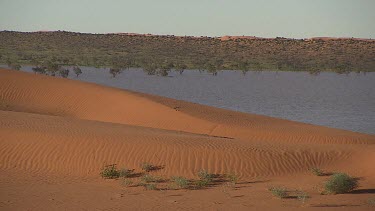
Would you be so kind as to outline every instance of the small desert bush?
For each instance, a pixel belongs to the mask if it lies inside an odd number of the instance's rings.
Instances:
[[[325,192],[331,194],[340,194],[349,192],[357,188],[358,186],[358,179],[352,177],[344,173],[334,173],[325,184]]]
[[[0,110],[4,110],[2,109],[6,110],[10,107],[5,101],[1,101],[0,99]]]
[[[148,190],[156,190],[157,188],[156,184],[144,184],[145,189]]]
[[[195,182],[195,187],[198,188],[202,188],[207,186],[211,183],[207,180],[199,180]]]
[[[124,168],[120,170],[119,171],[119,177],[125,177],[126,178],[131,176],[133,171],[133,170],[128,169]]]
[[[104,178],[108,179],[112,179],[119,178],[120,176],[120,171],[117,169],[116,164],[111,164],[113,165],[108,165],[103,167],[102,172],[101,170],[100,175]]]
[[[370,198],[367,200],[367,204],[371,206],[374,206],[375,208],[375,198]]]
[[[270,190],[272,194],[277,197],[282,199],[283,198],[287,198],[289,195],[287,189],[282,187],[271,187],[270,189],[269,187],[269,192]]]
[[[203,169],[198,172],[198,174],[199,180],[195,182],[195,187],[198,188],[202,188],[207,186],[211,184],[210,183],[213,181],[214,175],[214,174],[209,173],[205,170]]]
[[[198,172],[198,178],[199,176],[200,180],[207,181],[208,183],[212,182],[213,178],[214,178],[214,174],[209,173],[205,170],[203,169]]]
[[[308,195],[309,194],[303,191],[297,191],[296,195],[297,199],[303,203],[304,203],[311,197]]]
[[[230,173],[225,175],[229,182],[233,184],[236,184],[237,183],[239,179],[238,175],[237,175],[233,173]]]
[[[189,180],[184,177],[173,177],[172,176],[171,181],[173,181],[174,185],[178,187],[179,188],[185,188],[189,187],[190,182],[189,181]]]
[[[157,168],[155,166],[149,163],[145,162],[141,164],[141,169],[147,172],[149,172],[154,170]]]
[[[160,182],[163,180],[159,177],[154,176],[147,174],[143,176],[140,178],[141,181],[147,183],[156,182]]]
[[[324,173],[321,169],[317,168],[313,167],[315,168],[311,168],[310,170],[314,175],[319,176],[324,176]]]
[[[132,185],[133,183],[133,181],[127,178],[123,178],[121,181],[121,185],[126,186],[124,187],[128,187]]]

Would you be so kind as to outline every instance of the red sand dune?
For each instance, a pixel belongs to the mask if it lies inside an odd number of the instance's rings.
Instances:
[[[278,183],[296,188],[302,188],[309,192],[313,197],[307,206],[312,207],[317,204],[338,203],[344,199],[351,206],[371,195],[366,193],[340,196],[331,196],[329,200],[318,194],[314,187],[322,183],[322,179],[310,174],[309,169],[316,166],[332,171],[344,171],[364,179],[360,182],[365,190],[374,188],[375,168],[372,168],[375,157],[375,136],[290,121],[263,116],[236,112],[160,97],[70,80],[1,69],[0,74],[0,182],[0,208],[7,209],[104,209],[108,208],[119,209],[228,209],[233,207],[246,210],[250,207],[265,207],[278,210],[282,207],[300,207],[299,203],[292,200],[285,202],[272,198],[267,187]],[[166,192],[146,191],[139,188],[125,189],[116,182],[101,179],[99,173],[102,166],[113,163],[140,171],[139,166],[141,162],[149,162],[165,167],[153,174],[165,177],[176,176],[183,176],[194,179],[199,169],[206,169],[214,173],[222,174],[232,172],[239,175],[244,184],[239,188],[222,191],[225,186],[211,188],[207,190],[171,190]],[[175,193],[182,195],[176,200]],[[366,205],[360,207],[366,209]],[[237,199],[233,198],[242,195]]]

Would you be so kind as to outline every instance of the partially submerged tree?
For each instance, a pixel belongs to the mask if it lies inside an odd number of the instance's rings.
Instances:
[[[60,76],[64,78],[67,78],[69,75],[69,71],[70,73],[69,69],[60,69],[59,72]]]
[[[82,71],[78,66],[74,66],[76,67],[73,67],[73,70],[76,75],[77,78],[81,73],[82,75]]]
[[[45,67],[39,66],[35,66],[37,67],[33,67],[32,69],[35,74],[46,74],[46,70]]]
[[[149,75],[155,75],[157,70],[156,64],[155,66],[153,63],[149,64],[151,63],[147,63],[145,64],[144,64],[142,68],[143,68],[144,72],[145,72]]]
[[[22,66],[15,61],[15,59],[11,58],[7,58],[6,61],[7,65],[10,69],[19,70],[20,70]]]
[[[22,66],[21,65],[17,63],[14,63],[9,66],[11,69],[17,70],[20,70]]]
[[[47,61],[45,66],[46,68],[46,73],[47,73],[51,76],[55,76],[56,74],[60,69],[61,68],[59,64],[56,62],[52,60],[48,60],[50,61]]]
[[[182,74],[183,73],[186,68],[187,70],[187,65],[185,64],[181,64],[179,63],[175,65],[175,71],[179,72],[179,74]]]
[[[169,73],[174,66],[173,63],[172,63],[165,61],[158,69],[157,74],[160,76],[164,76],[164,77],[168,76]]]
[[[249,67],[248,62],[244,61],[242,61],[238,62],[238,66],[237,64],[239,70],[241,70],[243,75],[247,75],[245,74],[249,71],[248,67],[248,65]]]
[[[118,74],[122,73],[122,69],[120,68],[110,68],[109,72],[113,77],[114,79]]]
[[[209,62],[206,66],[207,71],[213,75],[213,76],[217,76],[217,68],[215,67],[216,66],[210,63]]]

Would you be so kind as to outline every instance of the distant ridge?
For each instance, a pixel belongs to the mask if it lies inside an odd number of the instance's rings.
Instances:
[[[307,41],[316,40],[328,41],[337,40],[350,40],[365,41],[374,42],[375,40],[375,39],[367,38],[345,37],[320,37],[302,38],[298,38],[276,37],[266,37],[250,36],[246,35],[238,36],[227,35],[223,36],[193,36],[189,35],[181,36],[177,35],[161,34],[155,34],[147,33],[147,34],[128,32],[122,32],[96,33],[92,33],[78,32],[59,30],[55,31],[51,30],[43,30],[27,32],[7,30],[1,30],[4,31],[12,32],[27,33],[49,33],[62,32],[66,33],[85,34],[98,34],[98,35],[102,34],[132,36],[158,37],[172,37],[199,38],[212,38],[219,39],[223,41],[231,40],[244,39],[248,39],[253,40],[257,39],[266,40],[280,39],[295,40],[303,40]]]
[[[164,68],[168,72],[174,68],[207,70],[210,74],[215,75],[221,70],[241,70],[245,75],[247,71],[277,70],[282,71],[307,71],[313,74],[318,74],[323,71],[328,71],[340,73],[358,72],[375,72],[375,66],[374,39],[317,37],[306,39],[297,39],[280,37],[272,38],[265,38],[253,36],[224,36],[220,37],[160,35],[129,33],[118,32],[118,33],[97,34],[57,31],[22,32],[2,31],[0,37],[2,48],[0,63],[38,64],[54,59],[59,65],[78,65],[102,67],[118,66],[125,68],[133,67],[142,68],[152,74],[162,74],[157,72]]]

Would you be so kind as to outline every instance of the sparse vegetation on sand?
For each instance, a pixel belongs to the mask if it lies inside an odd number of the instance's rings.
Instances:
[[[318,176],[323,176],[326,174],[323,172],[324,171],[318,168],[314,167],[309,170],[315,175]]]
[[[134,182],[128,178],[122,178],[121,183],[121,185],[127,187],[131,186]]]
[[[287,189],[283,187],[272,187],[268,189],[270,190],[269,191],[275,196],[281,199],[289,197],[289,195]]]
[[[126,169],[127,168],[123,168],[119,170],[119,177],[123,177],[126,178],[131,176],[134,170]]]
[[[229,174],[225,174],[225,176],[228,180],[230,183],[235,184],[238,182],[239,178],[239,176],[233,173],[227,173]]]
[[[145,175],[143,175],[140,179],[141,181],[146,183],[157,182],[161,182],[162,180],[162,178],[155,176],[147,174]]]
[[[207,171],[203,169],[198,172],[198,174],[199,180],[195,181],[195,184],[194,184],[196,188],[202,188],[210,185],[213,181],[215,175],[210,173]]]
[[[171,179],[164,179],[158,176],[152,175],[147,172],[157,169],[159,167],[148,163],[142,163],[141,168],[148,173],[140,173],[134,172],[134,169],[128,169],[126,168],[118,169],[116,164],[113,164],[104,166],[100,174],[103,178],[110,179],[114,179],[121,178],[120,182],[122,186],[128,187],[135,183],[134,182],[133,178],[139,178],[139,181],[136,186],[146,186],[147,184],[164,183],[167,189],[185,189],[189,188],[194,189],[199,189],[215,184],[225,183],[229,187],[233,188],[238,181],[238,177],[235,173],[225,174],[213,174],[203,169],[198,172],[197,175],[199,179],[197,180],[190,180],[187,178],[180,176],[172,176]]]
[[[367,201],[367,203],[370,207],[371,206],[375,207],[375,197],[371,197],[373,198],[369,198]]]
[[[190,184],[190,182],[187,178],[179,176],[175,177],[172,177],[171,180],[177,188],[183,188],[181,189],[188,188]]]
[[[198,176],[200,179],[201,180],[208,181],[206,182],[211,182],[213,180],[214,176],[214,174],[212,174],[207,171],[203,169],[198,172]]]
[[[296,193],[296,198],[303,203],[304,203],[310,198],[309,194],[301,190],[298,190]]]
[[[158,167],[152,164],[147,162],[143,162],[141,165],[141,169],[147,172],[153,171],[158,169]]]
[[[116,164],[110,164],[112,165],[107,165],[103,167],[102,172],[101,170],[100,175],[104,178],[108,179],[112,179],[119,178],[120,176],[120,172],[117,168]]]
[[[325,184],[325,192],[329,194],[340,194],[349,192],[357,188],[358,186],[358,179],[350,176],[348,174],[344,173],[334,173]]]
[[[169,189],[200,189],[217,183],[218,182],[226,182],[223,186],[223,192],[227,193],[229,187],[235,187],[234,185],[239,181],[239,176],[233,173],[222,174],[224,175],[209,173],[207,170],[203,169],[197,173],[199,180],[190,180],[181,176],[172,176],[170,180],[166,179],[166,180],[160,177],[148,174],[134,174],[139,176],[139,182],[134,186],[143,186],[146,190]],[[344,173],[335,173],[325,182],[323,194],[338,194],[350,192],[358,187],[358,179],[350,176]],[[107,165],[102,169],[100,174],[103,178],[112,179],[121,178],[120,182],[122,186],[126,187],[133,186],[134,182],[130,177],[134,172],[134,170],[124,168],[119,170],[115,164]],[[304,203],[311,197],[308,193],[301,190],[289,191],[287,188],[274,186],[268,189],[272,194],[274,196],[281,199],[288,198],[295,198]],[[147,163],[142,163],[141,168],[148,173],[154,165]],[[324,174],[322,170],[315,168],[310,171],[319,176]],[[373,206],[375,200],[371,198],[366,203]],[[160,183],[164,187],[158,188],[156,183]]]
[[[146,190],[157,190],[157,185],[152,183],[150,184],[147,183],[147,184],[142,185],[144,186]]]

